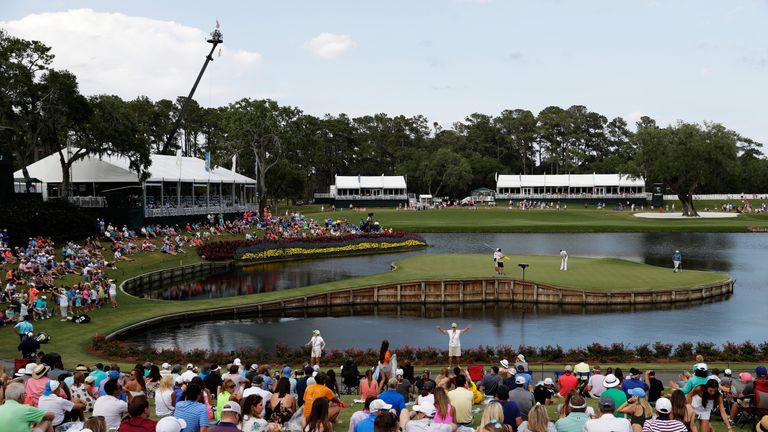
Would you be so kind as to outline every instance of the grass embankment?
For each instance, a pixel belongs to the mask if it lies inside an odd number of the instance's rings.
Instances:
[[[37,332],[44,331],[50,334],[54,340],[43,346],[43,350],[59,352],[69,362],[91,364],[104,360],[88,352],[87,347],[95,333],[106,334],[142,320],[181,312],[256,303],[321,292],[411,280],[473,278],[494,276],[490,255],[443,255],[432,254],[413,257],[401,261],[396,271],[287,290],[207,300],[173,301],[142,299],[119,292],[120,309],[114,310],[108,306],[91,313],[92,321],[85,325],[61,322],[54,318],[33,323]],[[531,264],[526,274],[527,280],[565,287],[607,291],[662,289],[691,287],[726,280],[729,276],[719,273],[690,271],[674,274],[668,269],[615,259],[591,259],[574,257],[569,260],[569,272],[559,272],[559,257],[535,256],[512,256],[508,264],[510,277],[518,277],[519,270],[514,265],[520,261]],[[120,281],[150,271],[198,262],[200,258],[191,252],[181,258],[155,253],[138,254],[134,262],[121,263],[119,269],[109,271],[108,275]],[[10,327],[0,330],[0,358],[16,358],[18,339]]]
[[[645,219],[636,217],[629,211],[598,210],[569,205],[567,210],[529,210],[509,209],[500,202],[499,207],[457,208],[435,209],[423,211],[400,211],[392,209],[369,208],[366,212],[343,210],[319,213],[317,205],[296,209],[307,212],[308,216],[316,219],[331,218],[345,218],[355,222],[366,217],[367,212],[374,212],[376,220],[380,221],[383,226],[405,231],[422,232],[511,232],[534,233],[563,232],[748,232],[753,227],[768,227],[768,213],[758,214],[741,214],[735,218],[722,219],[700,218],[666,220],[662,219]]]

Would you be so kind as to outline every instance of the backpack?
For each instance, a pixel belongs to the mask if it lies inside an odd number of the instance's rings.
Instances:
[[[90,316],[83,314],[81,315],[77,315],[73,317],[72,321],[76,323],[81,324],[89,323],[91,320]]]

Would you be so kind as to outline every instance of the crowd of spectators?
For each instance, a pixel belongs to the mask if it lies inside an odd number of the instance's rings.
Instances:
[[[626,377],[619,368],[604,371],[583,361],[536,382],[524,362],[512,367],[506,360],[481,372],[464,369],[440,370],[435,377],[428,368],[415,378],[410,364],[395,371],[382,388],[368,369],[361,378],[355,365],[346,363],[338,379],[334,370],[321,371],[319,366],[306,365],[295,370],[289,365],[246,365],[237,357],[227,364],[179,365],[144,363],[124,371],[116,364],[79,365],[66,370],[58,354],[36,356],[27,366],[9,374],[0,371],[2,405],[0,409],[0,425],[8,425],[12,431],[47,430],[92,431],[167,431],[330,432],[347,406],[342,400],[343,393],[353,393],[363,409],[351,410],[348,432],[647,432],[710,432],[719,421],[730,431],[735,423],[755,423],[768,425],[768,418],[759,416],[765,409],[759,395],[768,385],[766,369],[760,365],[753,373],[712,370],[703,362],[695,363],[689,377],[663,384],[652,371],[629,370]]]

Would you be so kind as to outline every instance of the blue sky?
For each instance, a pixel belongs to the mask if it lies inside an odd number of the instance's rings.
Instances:
[[[507,108],[525,108],[536,112],[550,105],[582,104],[609,117],[622,116],[632,122],[644,114],[661,121],[717,121],[743,134],[768,143],[768,1],[507,1],[495,0],[393,1],[274,1],[270,2],[182,1],[41,1],[4,1],[0,9],[0,24],[15,35],[40,39],[54,47],[58,65],[77,73],[84,93],[116,93],[129,99],[143,93],[156,98],[187,94],[208,48],[201,40],[219,18],[225,38],[224,51],[209,67],[196,98],[204,105],[222,105],[242,97],[270,97],[313,114],[422,114],[447,126],[473,112],[496,114]]]

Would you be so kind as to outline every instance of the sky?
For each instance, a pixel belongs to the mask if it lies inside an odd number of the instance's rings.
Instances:
[[[474,112],[496,115],[505,109],[522,108],[537,112],[550,105],[583,105],[610,118],[621,116],[631,123],[647,114],[664,125],[679,120],[691,122],[715,121],[768,145],[768,0],[690,1],[507,0],[243,1],[142,0],[122,1],[1,0],[0,25],[15,36],[40,40],[54,48],[55,66],[77,74],[83,94],[116,94],[129,100],[143,94],[156,99],[187,95],[210,48],[204,39],[219,20],[225,41],[209,66],[194,98],[204,106],[221,106],[243,98],[271,98],[314,115],[347,113],[352,116],[379,113],[413,115],[422,114],[446,127]]]

